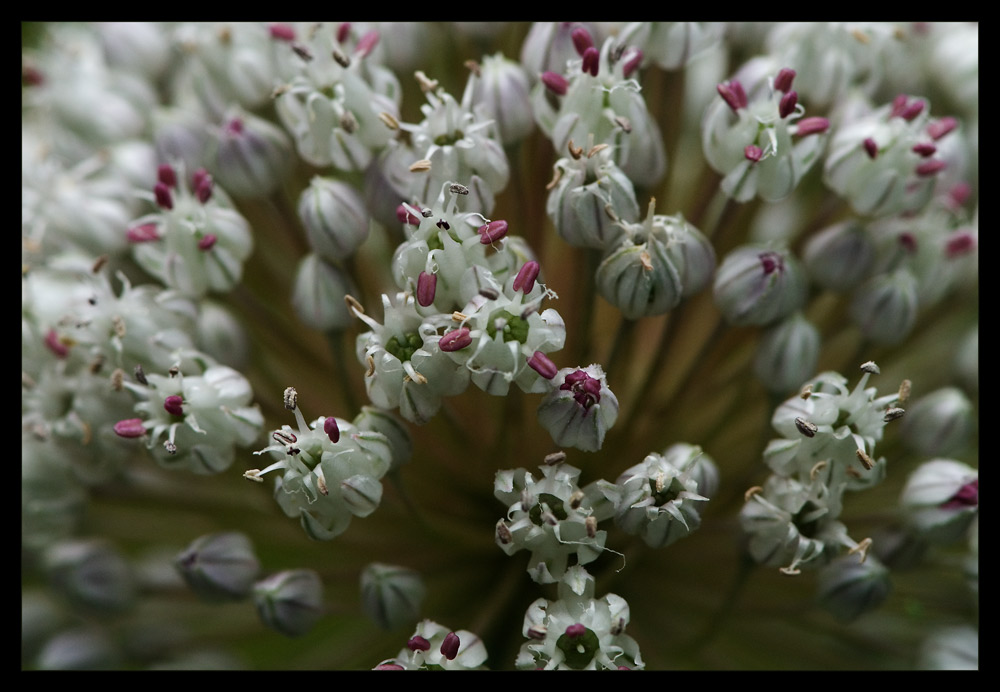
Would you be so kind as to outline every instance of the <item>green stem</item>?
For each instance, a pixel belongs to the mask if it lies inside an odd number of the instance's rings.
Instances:
[[[718,609],[714,612],[705,628],[686,648],[686,655],[692,655],[698,653],[718,635],[726,621],[733,611],[748,581],[749,576],[755,564],[748,554],[741,552],[739,559],[737,572],[731,585]]]
[[[340,389],[343,401],[347,408],[353,414],[361,410],[352,386],[350,385],[352,374],[348,369],[346,364],[348,359],[344,347],[345,332],[341,330],[330,330],[326,334],[333,356],[334,365],[340,385]]]

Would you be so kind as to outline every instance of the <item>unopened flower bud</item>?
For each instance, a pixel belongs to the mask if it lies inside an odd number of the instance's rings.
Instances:
[[[802,305],[806,296],[806,283],[798,262],[790,252],[757,245],[746,245],[733,250],[725,259],[716,272],[714,286],[715,302],[728,322],[734,326],[763,325],[772,323],[792,313]]]
[[[130,566],[113,546],[102,540],[80,540],[56,543],[45,552],[44,559],[46,571],[54,587],[74,604],[98,613],[120,612],[131,606],[136,595],[136,585]]]
[[[949,459],[934,459],[923,464],[911,474],[901,494],[900,504],[906,513],[909,526],[921,536],[935,543],[950,543],[962,537],[978,513],[978,471],[961,462]]]
[[[254,601],[261,621],[270,628],[291,637],[303,635],[311,629],[323,614],[322,591],[322,584],[318,574],[314,571],[306,569],[299,569],[281,572],[254,585]]]
[[[821,606],[842,621],[849,622],[863,614],[879,607],[888,597],[891,586],[889,578],[889,570],[871,555],[861,562],[856,555],[843,555],[821,568],[818,577],[818,599]]]
[[[768,328],[764,333],[758,346],[754,364],[754,373],[769,391],[776,393],[783,394],[799,389],[805,380],[815,373],[820,347],[820,335],[818,329],[800,313],[796,313]]]
[[[382,628],[387,630],[414,623],[418,619],[421,604],[424,598],[426,590],[422,580],[417,572],[403,567],[378,563],[372,563],[365,567],[360,578],[362,607],[366,614]],[[429,644],[424,650],[429,649]]]
[[[603,369],[598,365],[592,365],[582,369],[564,368],[551,380],[555,387],[543,400],[538,409],[538,420],[550,433],[559,447],[575,447],[584,451],[596,451],[601,448],[606,433],[615,423],[618,413],[618,401],[607,385]]]
[[[239,600],[249,595],[259,572],[259,563],[248,538],[241,533],[230,532],[201,536],[175,557],[174,565],[197,596],[203,600],[210,601]]]
[[[292,160],[292,146],[290,140],[283,130],[263,119],[248,113],[230,116],[210,146],[209,165],[222,187],[234,196],[248,198],[263,197],[276,190],[288,171]]]
[[[852,299],[850,310],[851,319],[861,330],[864,335],[876,343],[890,345],[899,343],[907,337],[915,323],[918,309],[917,282],[912,273],[906,267],[891,273],[878,275],[868,280],[857,289]]]
[[[369,216],[361,197],[354,188],[334,179],[315,176],[300,197],[297,209],[306,231],[307,237],[314,252],[329,262],[342,261],[352,255],[369,236]]]
[[[292,304],[301,320],[310,327],[324,331],[343,328],[350,324],[352,319],[345,302],[345,296],[352,292],[347,278],[339,268],[325,261],[315,253],[310,253],[301,260],[296,271],[292,297]]]
[[[803,262],[810,278],[824,288],[838,292],[847,292],[857,287],[868,274],[875,257],[875,248],[871,236],[861,223],[843,222],[829,227],[810,237],[804,249]]]
[[[962,452],[969,443],[975,423],[974,407],[968,398],[960,389],[953,387],[946,387],[930,393],[908,406],[901,433],[901,439],[908,448],[926,457],[949,456]]]

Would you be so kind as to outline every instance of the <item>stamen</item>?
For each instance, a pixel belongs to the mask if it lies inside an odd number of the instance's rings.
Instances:
[[[803,435],[810,438],[814,437],[818,431],[818,427],[814,424],[802,418],[798,417],[794,420],[797,430]]]
[[[901,383],[898,391],[898,395],[897,399],[899,404],[905,403],[909,397],[911,392],[911,381],[905,378]]]
[[[250,480],[259,483],[263,483],[264,479],[260,476],[261,470],[259,469],[249,469],[244,472],[243,477],[248,480]]]
[[[168,413],[175,416],[184,416],[182,406],[183,402],[183,398],[178,395],[172,395],[165,398],[163,406]]]
[[[869,137],[863,141],[863,146],[868,156],[873,160],[877,157],[878,153],[878,146],[873,138]]]
[[[871,470],[874,465],[869,455],[862,449],[856,450],[856,454],[859,460],[865,468],[867,470]]]
[[[115,433],[121,437],[126,438],[136,438],[144,436],[146,432],[142,419],[136,418],[126,419],[116,422],[113,427]]]
[[[793,80],[796,75],[795,70],[788,68],[782,68],[778,73],[774,80],[774,88],[778,91],[785,93],[788,93],[791,88]]]
[[[900,418],[905,414],[905,410],[901,408],[895,407],[887,408],[883,417],[884,422],[889,422],[896,419]]]
[[[166,210],[171,210],[173,206],[172,196],[169,187],[165,184],[161,182],[157,182],[154,187],[154,195],[157,205]]]
[[[590,47],[585,50],[583,54],[582,67],[582,71],[596,77],[599,70],[599,60],[600,58],[598,50],[594,47]]]
[[[797,104],[797,91],[790,91],[783,95],[779,102],[779,116],[782,120],[794,112]]]
[[[472,339],[469,328],[461,327],[460,328],[447,333],[440,338],[439,345],[440,350],[447,352],[452,352],[460,350],[467,347],[472,343]]]
[[[522,289],[526,295],[530,293],[534,287],[534,283],[540,271],[540,264],[536,261],[529,261],[522,266],[515,278],[512,287],[515,292]]]
[[[565,95],[568,91],[569,83],[562,75],[550,71],[546,71],[541,76],[541,81],[549,91],[559,96]]]
[[[496,532],[497,538],[501,544],[506,545],[510,544],[512,540],[512,534],[502,518],[496,525]]]
[[[293,387],[287,387],[283,393],[283,401],[285,409],[294,411],[297,407],[297,390]]]
[[[407,647],[412,651],[428,651],[430,648],[430,642],[425,638],[419,635],[414,635],[407,643]]]
[[[449,632],[442,643],[440,649],[440,653],[449,660],[453,660],[457,656],[460,646],[460,638],[455,632]]]
[[[748,103],[746,94],[740,82],[736,80],[731,81],[718,84],[717,89],[718,93],[734,112],[738,112],[739,108],[746,108]]]
[[[416,161],[410,165],[409,170],[412,172],[425,172],[431,170],[431,161],[424,159]]]
[[[880,370],[878,366],[872,361],[867,361],[860,366],[860,368],[863,372],[871,374],[880,374]]]
[[[331,417],[327,417],[324,421],[323,429],[332,443],[337,443],[340,438],[340,430],[335,418]]]
[[[481,244],[488,245],[506,236],[508,232],[508,223],[504,220],[496,220],[482,226],[478,229],[481,239]]]
[[[527,364],[540,375],[544,378],[549,380],[553,379],[558,372],[556,365],[541,351],[535,351],[533,355],[527,359]],[[562,453],[564,459],[566,454]]]
[[[436,274],[429,274],[421,271],[418,277],[416,296],[418,304],[423,307],[427,307],[433,304],[436,291],[437,278]]]

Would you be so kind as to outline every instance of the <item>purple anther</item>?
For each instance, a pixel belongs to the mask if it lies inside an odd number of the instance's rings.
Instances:
[[[746,94],[740,82],[736,80],[717,84],[717,90],[720,95],[735,113],[741,108],[745,108],[748,102]]]
[[[433,302],[435,297],[437,280],[436,274],[429,274],[422,271],[418,276],[416,296],[418,304],[423,307],[429,307]]]
[[[363,35],[359,40],[354,53],[363,58],[370,54],[370,53],[378,43],[380,39],[378,31],[372,30]]]
[[[826,132],[829,128],[830,124],[828,119],[823,117],[811,117],[800,120],[797,124],[797,134],[800,136],[807,136],[813,134],[818,134]]]
[[[121,420],[114,424],[113,428],[115,433],[121,437],[128,438],[135,438],[142,437],[146,432],[142,419],[137,418]]]
[[[161,208],[169,210],[173,208],[172,196],[169,188],[164,182],[157,182],[154,187],[154,194],[156,202]]]
[[[923,157],[928,157],[933,155],[937,150],[935,145],[928,142],[924,143],[918,143],[912,147],[912,151]]]
[[[779,104],[779,116],[783,119],[794,112],[797,104],[797,91],[789,91],[781,97]]]
[[[444,334],[439,341],[439,347],[441,351],[452,352],[460,350],[468,346],[472,343],[472,339],[469,328],[463,327]]]
[[[571,33],[571,38],[577,52],[580,56],[584,56],[585,52],[589,49],[594,47],[593,39],[585,27],[576,27]]]
[[[956,207],[962,207],[971,195],[972,191],[971,185],[968,183],[963,181],[958,183],[957,183],[949,190],[948,195],[951,201]]]
[[[761,148],[755,145],[747,145],[744,150],[744,154],[746,159],[754,163],[759,162],[763,155],[763,152]]]
[[[964,484],[953,497],[941,505],[941,509],[962,509],[968,507],[974,507],[978,505],[978,477],[968,483]]]
[[[126,231],[126,235],[128,243],[140,243],[158,241],[160,237],[155,223],[145,223],[131,228]]]
[[[351,27],[351,22],[343,22],[338,26],[336,34],[336,38],[339,43],[343,43],[349,38]]]
[[[598,73],[600,56],[598,50],[594,46],[586,49],[583,54],[582,67],[582,71],[596,77]]]
[[[577,370],[567,375],[563,384],[560,386],[560,390],[572,391],[574,399],[586,412],[591,406],[600,401],[600,381],[592,377],[582,370]]]
[[[391,662],[387,662],[385,663],[381,663],[372,670],[405,670],[405,668],[397,663]]]
[[[623,57],[622,69],[624,78],[629,78],[640,66],[644,56],[640,48],[631,47],[627,49],[627,55]]]
[[[558,371],[557,367],[545,354],[540,351],[535,351],[533,355],[527,359],[527,364],[541,376],[546,379],[550,380],[554,378]]]
[[[560,74],[552,71],[546,71],[541,76],[541,81],[547,89],[557,95],[562,96],[566,94],[569,86],[568,80]]]
[[[205,204],[211,199],[213,193],[214,183],[213,179],[210,174],[205,173],[205,175],[199,178],[194,190],[196,198],[198,199],[200,203]]]
[[[216,244],[217,240],[217,236],[214,234],[207,234],[199,240],[198,244],[198,248],[203,251],[209,250]]]
[[[567,627],[565,632],[566,636],[572,639],[575,639],[582,636],[586,633],[586,627],[580,623],[576,623]]]
[[[330,441],[334,443],[338,442],[340,438],[340,430],[336,420],[334,417],[326,417],[324,421],[323,428]]]
[[[479,227],[478,232],[481,237],[481,244],[487,245],[492,243],[505,237],[508,231],[508,223],[504,220],[496,220]]]
[[[757,255],[760,261],[765,275],[769,275],[776,271],[781,272],[784,270],[784,263],[782,255],[778,253],[768,251]]]
[[[183,411],[182,406],[183,402],[183,398],[178,395],[171,395],[165,398],[163,406],[168,413],[175,416],[183,416]]]
[[[905,109],[909,100],[908,96],[904,94],[900,94],[893,100],[890,111],[890,117],[899,117]]]
[[[414,226],[419,226],[420,222],[420,217],[409,209],[406,205],[400,204],[396,210],[396,216],[400,223],[402,223]]]
[[[911,232],[905,231],[898,236],[898,240],[901,246],[908,252],[912,254],[917,251],[917,241],[915,236]]]
[[[928,177],[936,174],[947,167],[947,165],[945,161],[937,159],[930,159],[923,162],[916,167],[916,174],[921,177]]]
[[[953,258],[970,252],[975,249],[977,244],[975,235],[967,230],[958,230],[951,234],[946,243],[946,253],[948,258]]]
[[[514,280],[512,286],[513,290],[516,291],[523,289],[525,294],[530,293],[533,289],[535,281],[540,271],[540,266],[538,262],[532,260],[524,264],[519,271]]]
[[[176,188],[177,184],[176,171],[168,164],[159,164],[157,172],[157,180],[170,188]]]
[[[44,83],[45,79],[44,74],[36,68],[32,66],[22,66],[22,82],[27,86],[38,86]]]
[[[412,651],[428,651],[430,648],[430,642],[425,638],[419,635],[414,635],[407,643],[406,647]]]
[[[461,644],[460,639],[457,634],[453,632],[449,632],[442,643],[440,649],[442,655],[449,660],[453,660],[457,655]]]
[[[62,359],[67,357],[69,353],[69,349],[58,337],[58,335],[55,329],[50,329],[46,335],[44,341],[45,345],[59,358]]]
[[[238,137],[243,134],[244,126],[243,121],[239,118],[233,118],[227,122],[224,128],[224,132],[231,137]]]
[[[878,146],[874,139],[868,136],[863,143],[863,147],[869,157],[874,160],[878,154]]]
[[[914,119],[924,110],[925,102],[919,99],[916,99],[907,105],[899,114],[904,120],[911,121]]]
[[[291,42],[295,40],[295,31],[291,24],[283,23],[273,23],[269,25],[269,31],[271,38],[287,42]]]
[[[789,92],[796,73],[795,71],[789,68],[782,68],[778,73],[774,80],[774,88],[779,91],[785,93]]]
[[[932,139],[937,140],[949,133],[957,127],[958,122],[954,117],[948,116],[927,125],[927,132]]]

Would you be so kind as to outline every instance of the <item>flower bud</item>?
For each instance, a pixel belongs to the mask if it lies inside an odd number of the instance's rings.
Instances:
[[[551,380],[555,388],[542,400],[537,412],[539,423],[549,431],[557,445],[561,447],[575,447],[584,451],[596,451],[601,448],[606,433],[615,423],[618,413],[618,401],[607,385],[603,369],[595,364],[582,369],[564,368]]]
[[[943,627],[934,631],[922,644],[919,659],[919,670],[979,670],[979,661],[980,639],[979,632],[973,626],[959,625],[950,627]]]
[[[948,543],[959,539],[967,530],[978,513],[978,472],[964,463],[948,459],[935,459],[921,465],[910,476],[901,494],[900,504],[908,516],[908,523],[918,534],[936,543]]]
[[[725,259],[715,274],[714,291],[715,302],[726,320],[734,326],[765,325],[772,323],[790,314],[802,306],[806,297],[806,284],[798,262],[790,252],[783,250],[775,250],[759,245],[746,245],[733,250]]]
[[[975,423],[973,404],[959,388],[947,387],[935,391],[921,398],[908,407],[901,434],[904,444],[912,450],[925,457],[948,456],[960,453],[968,446]]]
[[[818,329],[799,312],[766,329],[758,345],[754,365],[754,373],[770,392],[778,394],[785,394],[800,387],[815,371],[820,348],[820,335]]]
[[[54,544],[45,554],[46,570],[54,587],[72,602],[100,613],[119,612],[131,606],[136,595],[136,585],[129,565],[113,546],[101,540],[75,540]]]
[[[534,128],[534,121],[530,104],[530,89],[526,72],[519,63],[507,58],[500,53],[484,57],[480,67],[480,77],[475,83],[472,99],[477,109],[481,109],[485,116],[493,119],[503,145],[509,145],[522,141]]]
[[[325,261],[315,253],[311,253],[302,259],[298,266],[293,290],[292,304],[301,320],[310,327],[324,331],[343,328],[349,325],[352,320],[344,299],[347,294],[351,292],[347,277],[335,266]]]
[[[209,158],[211,170],[224,189],[236,197],[247,198],[265,197],[275,191],[285,177],[291,165],[292,155],[291,143],[285,132],[267,121],[248,113],[241,113],[227,118],[226,123],[220,128],[210,146],[212,152]]]
[[[206,601],[240,600],[249,595],[259,571],[259,564],[249,540],[245,535],[233,532],[206,535],[197,539],[175,557],[174,565],[198,597]]]
[[[406,427],[400,420],[390,413],[371,406],[363,406],[361,411],[352,422],[360,431],[371,431],[380,433],[386,436],[387,442],[391,451],[392,459],[390,471],[399,467],[409,462],[412,456],[412,440]]]
[[[370,475],[358,474],[341,481],[340,492],[346,506],[353,515],[360,517],[368,516],[378,508],[382,494],[382,486],[379,480]]]
[[[37,667],[42,670],[117,670],[122,664],[122,654],[103,629],[90,626],[83,626],[78,628],[61,632],[46,643],[38,656]]]
[[[605,148],[591,156],[560,159],[555,165],[559,181],[547,196],[546,211],[560,236],[569,244],[578,247],[609,248],[623,233],[619,221],[632,222],[637,220],[640,212],[632,183],[611,157],[609,149]]]
[[[906,338],[916,322],[918,306],[917,289],[917,281],[911,272],[904,267],[893,272],[874,276],[859,287],[854,294],[849,310],[851,319],[861,330],[864,336],[876,343],[888,345],[898,344]]]
[[[369,217],[362,199],[355,189],[334,179],[315,176],[299,198],[298,213],[305,228],[308,240],[314,252],[329,262],[341,261],[351,256],[369,235]]]
[[[394,629],[417,620],[426,589],[419,574],[413,570],[402,567],[378,563],[371,563],[361,573],[361,585],[362,607],[366,614],[383,629]]]
[[[318,574],[314,571],[306,569],[299,569],[280,572],[254,585],[254,600],[260,619],[266,626],[290,637],[300,636],[309,631],[323,614],[322,584]]]
[[[818,576],[818,599],[821,606],[843,622],[852,621],[864,613],[878,608],[887,598],[890,590],[889,570],[874,557],[870,555],[862,562],[857,555],[843,555],[820,569]]]
[[[829,290],[846,293],[855,287],[867,276],[875,255],[874,243],[864,226],[858,223],[844,222],[824,229],[809,239],[804,249],[803,260],[810,279]]]

